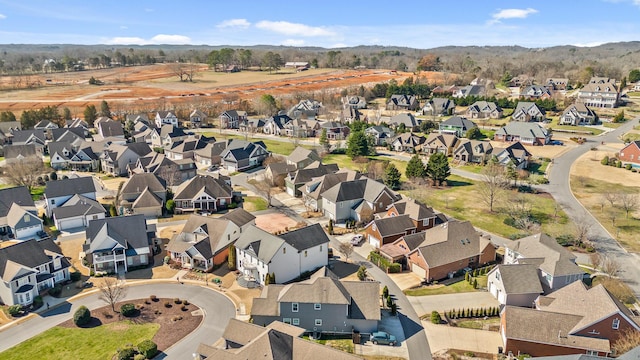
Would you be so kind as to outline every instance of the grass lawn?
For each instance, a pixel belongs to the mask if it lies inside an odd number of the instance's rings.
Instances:
[[[548,167],[549,163],[548,161],[537,161],[535,162],[531,162],[529,166],[529,170],[531,174],[541,175],[545,175],[547,167]]]
[[[493,140],[495,132],[496,132],[495,130],[481,129],[480,132],[482,133],[483,137],[482,139]]]
[[[473,286],[463,279],[457,282],[450,285],[444,285],[440,284],[436,285],[432,285],[415,289],[408,289],[403,291],[405,295],[410,296],[415,296],[436,295],[471,292],[480,291],[473,288]],[[485,275],[483,276],[478,276],[478,285],[480,289],[482,282],[486,287],[487,280],[487,276]]]
[[[55,359],[110,359],[115,353],[118,348],[122,348],[127,344],[137,344],[143,340],[152,339],[161,325],[152,323],[139,325],[128,321],[122,321],[92,328],[71,328],[55,327],[40,334],[0,354],[0,360]]]
[[[288,138],[278,138],[270,139],[254,137],[248,137],[248,141],[261,141],[267,146],[267,150],[277,154],[286,155],[284,156],[291,154],[296,147],[296,145]],[[218,132],[212,131],[203,133],[204,136],[213,137],[217,140],[232,139],[239,139],[243,140],[246,138],[242,135],[238,135],[222,134]],[[308,145],[299,144],[299,146],[310,149],[315,147]]]
[[[267,208],[267,202],[264,198],[257,196],[248,196],[243,198],[243,203],[244,201],[243,207],[245,210],[250,212],[257,211],[266,210]]]
[[[365,171],[367,163],[360,164],[355,162],[348,156],[344,154],[328,154],[323,157],[322,162],[325,164],[337,164],[339,168],[343,168],[360,171]],[[402,161],[390,158],[388,156],[380,155],[367,157],[371,160],[387,161],[390,163],[394,164],[401,174],[401,181],[407,181],[405,174],[407,163],[406,161]]]
[[[455,168],[461,170],[466,171],[477,174],[481,174],[484,167],[479,165],[470,164],[467,164],[463,165],[455,166]]]
[[[30,192],[33,200],[35,201],[39,200],[43,197],[45,189],[45,186],[33,186]]]
[[[500,324],[500,320],[499,316],[494,318],[490,318],[486,320],[482,319],[457,320],[456,323],[457,327],[464,328],[481,330],[487,325],[496,325],[496,326]]]
[[[557,117],[552,117],[551,120],[552,120],[548,127],[549,129],[562,130],[566,130],[580,132],[587,132],[593,135],[598,135],[604,132],[603,130],[595,128],[583,126],[561,125],[558,124],[559,118]]]
[[[640,140],[640,133],[632,132],[628,132],[622,136],[623,141],[626,142],[631,142],[635,141]]]
[[[418,189],[418,191],[410,191],[407,195],[422,201],[435,209],[461,220],[470,220],[474,226],[507,238],[517,235],[522,236],[540,231],[556,236],[563,234],[573,234],[573,230],[568,218],[549,194],[540,194],[518,193],[514,190],[507,190],[502,193],[494,207],[494,213],[490,212],[480,193],[478,184],[471,180],[453,175],[447,179],[451,187],[436,189],[430,188]],[[532,217],[542,225],[540,230],[533,229],[529,232],[515,228],[504,223],[504,220],[509,216],[505,206],[516,196],[522,196],[530,207]]]
[[[623,122],[619,123],[615,123],[611,122],[612,123],[606,122],[602,124],[604,125],[602,126],[609,128],[616,129],[623,125],[625,123]]]

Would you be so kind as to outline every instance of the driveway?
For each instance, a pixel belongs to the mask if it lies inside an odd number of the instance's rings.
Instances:
[[[473,292],[437,295],[419,296],[407,296],[408,300],[419,315],[425,315],[430,313],[435,310],[441,312],[453,309],[466,308],[473,308],[494,307],[499,306],[498,301],[488,292],[481,291],[479,292]]]
[[[194,331],[165,351],[157,359],[167,358],[183,359],[185,354],[191,354],[201,342],[211,344],[220,338],[230,318],[236,317],[236,310],[234,304],[222,294],[207,288],[186,284],[182,285],[163,283],[147,283],[138,285],[132,285],[127,288],[126,300],[146,298],[153,294],[159,297],[172,298],[186,298],[192,303],[200,307],[204,313],[204,319],[200,326]],[[103,301],[99,300],[99,292],[97,291],[88,295],[64,302],[48,311],[19,324],[8,328],[1,332],[0,345],[0,352],[16,345],[69,319],[79,306],[84,305],[90,309],[94,309],[106,305]]]
[[[423,321],[422,324],[425,329],[430,346],[433,353],[450,349],[456,349],[474,352],[496,354],[498,351],[498,347],[503,347],[501,336],[498,332],[452,327],[447,325],[435,325],[428,321]]]

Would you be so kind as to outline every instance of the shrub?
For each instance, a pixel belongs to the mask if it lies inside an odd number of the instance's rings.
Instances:
[[[33,307],[36,309],[40,308],[43,304],[43,300],[41,296],[35,296],[33,302]]]
[[[402,271],[402,267],[401,264],[397,263],[391,263],[388,269],[389,273],[399,273]]]
[[[117,351],[116,358],[118,360],[129,360],[134,356],[136,352],[134,348],[132,347],[126,347],[128,348],[121,349]]]
[[[183,311],[187,311],[188,310],[187,306],[183,305],[181,307],[182,312]]]
[[[73,319],[75,325],[80,326],[86,325],[90,320],[91,319],[91,315],[89,309],[85,306],[83,305],[78,308],[74,314]]]
[[[133,360],[144,360],[148,358],[146,357],[142,354],[136,354],[133,358]]]
[[[183,304],[185,305],[189,305],[189,301],[185,299],[184,301],[183,299]]]
[[[135,305],[130,303],[128,303],[122,305],[120,311],[122,315],[126,317],[133,317],[136,311]]]
[[[71,281],[75,282],[80,280],[81,278],[81,273],[77,271],[75,271],[70,273],[70,277]]]
[[[434,324],[440,324],[442,321],[441,317],[438,311],[432,311],[431,314],[431,322]]]
[[[360,281],[364,281],[366,279],[367,275],[366,267],[365,266],[361,266],[358,268],[357,275],[357,276]]]
[[[389,307],[390,308],[394,302],[393,301],[392,297],[390,296],[389,295],[386,299],[386,303],[387,307]]]
[[[20,313],[22,309],[21,305],[13,305],[8,307],[8,313],[13,317],[18,316]]]
[[[154,357],[157,353],[158,352],[157,345],[157,344],[150,340],[145,340],[141,342],[140,342],[137,347],[138,348],[138,352],[143,355],[147,358],[150,359]]]
[[[389,295],[389,291],[387,286],[385,285],[382,291],[383,297],[383,298],[387,298]]]
[[[171,308],[172,306],[171,302],[167,301],[164,303],[164,306],[167,308]]]
[[[395,303],[393,303],[390,308],[391,310],[391,315],[395,316],[397,313],[397,304]]]
[[[59,284],[48,290],[49,295],[56,297],[60,295],[62,291],[62,288]]]
[[[150,295],[149,299],[154,302],[157,302],[158,300],[156,295]]]
[[[183,302],[178,298],[174,298],[174,300],[173,300],[175,304],[180,304]]]
[[[632,169],[632,165],[630,164],[626,164],[625,167],[626,170],[630,170]]]

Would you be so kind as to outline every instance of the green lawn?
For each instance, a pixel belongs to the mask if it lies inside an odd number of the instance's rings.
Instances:
[[[357,163],[353,161],[350,157],[344,154],[326,154],[322,159],[323,164],[337,164],[340,169],[344,168],[352,170],[362,171],[366,171],[366,163]],[[390,163],[394,164],[401,174],[401,181],[406,181],[407,179],[405,175],[407,163],[406,161],[402,161],[390,158],[390,157],[382,155],[377,155],[367,157],[371,160],[387,161]]]
[[[33,186],[31,189],[31,195],[34,201],[40,200],[43,197],[45,189],[45,186]]]
[[[640,140],[640,133],[630,132],[628,132],[622,136],[623,141],[626,142],[631,142],[635,141]]]
[[[535,232],[536,230],[527,231],[515,228],[504,223],[504,220],[509,216],[505,206],[516,196],[522,196],[531,208],[532,217],[542,225],[540,230],[553,236],[573,233],[572,227],[565,213],[561,210],[552,197],[545,194],[518,193],[514,190],[506,190],[502,193],[495,206],[492,214],[479,191],[479,186],[475,181],[452,175],[447,179],[451,187],[435,189],[423,189],[426,191],[411,191],[405,194],[421,201],[446,214],[461,220],[470,220],[474,226],[507,238],[513,235],[522,235]]]
[[[405,295],[410,296],[420,296],[433,295],[450,294],[457,293],[474,292],[479,290],[473,288],[473,286],[463,279],[457,282],[450,285],[434,285],[426,287],[415,289],[408,289],[403,291]],[[479,288],[482,281],[484,281],[485,287],[486,285],[487,278],[485,274],[485,276],[479,276],[478,278]]]
[[[550,129],[562,130],[566,130],[580,132],[587,132],[593,135],[598,135],[604,132],[604,131],[600,129],[582,126],[562,125],[558,124],[559,117],[552,117],[549,126]]]
[[[480,132],[482,133],[483,137],[482,139],[491,140],[493,140],[494,136],[494,135],[496,131],[494,130],[481,129]]]
[[[625,122],[617,123],[612,123],[606,122],[608,123],[603,123],[603,126],[609,128],[616,129],[623,125],[624,123]]]
[[[531,174],[540,175],[545,175],[547,167],[548,167],[549,163],[548,161],[537,161],[530,163],[529,167],[528,171],[529,170]]]
[[[243,198],[243,202],[244,202],[243,206],[245,210],[250,212],[257,211],[266,210],[268,206],[267,207],[267,202],[264,198],[257,196],[247,196]]]
[[[500,325],[500,317],[493,317],[495,318],[490,318],[486,320],[482,319],[457,320],[456,323],[457,327],[464,328],[482,330],[485,325]]]
[[[92,328],[72,328],[54,327],[12,348],[0,353],[0,360],[63,359],[85,359],[89,360],[98,359],[110,359],[118,348],[122,348],[127,344],[137,344],[143,340],[152,339],[161,325],[152,323],[144,324],[135,324],[129,321],[122,321]]]
[[[472,173],[479,174],[481,173],[484,167],[480,165],[470,164],[464,164],[466,165],[461,165],[454,167],[460,170],[467,171]]]
[[[254,137],[248,137],[247,140],[250,141],[261,141],[267,146],[267,150],[273,153],[284,155],[289,155],[294,150],[296,146],[290,138],[279,138],[269,139]],[[217,140],[232,139],[240,139],[244,140],[245,136],[239,135],[221,134],[214,131],[202,133],[204,135],[209,137],[213,137]],[[314,148],[314,146],[300,144],[299,146],[310,149]]]

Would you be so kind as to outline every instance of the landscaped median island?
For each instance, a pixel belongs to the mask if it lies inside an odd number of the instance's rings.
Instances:
[[[149,354],[141,359],[152,357],[153,342],[157,347],[157,351],[161,352],[180,340],[197,328],[203,319],[198,307],[183,299],[168,299],[151,296],[147,299],[130,300],[114,305],[117,312],[113,312],[111,306],[91,310],[88,322],[79,326],[71,319],[1,353],[0,359],[14,360],[29,359],[72,359],[77,360],[110,359],[117,353],[125,356],[131,351]]]

